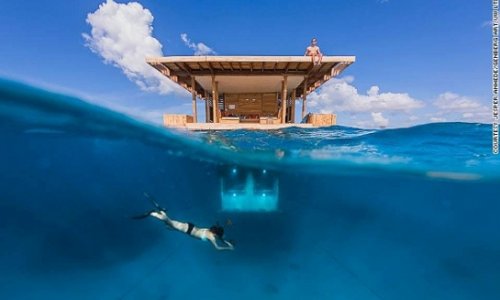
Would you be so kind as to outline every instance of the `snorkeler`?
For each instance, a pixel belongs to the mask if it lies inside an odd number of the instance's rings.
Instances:
[[[191,236],[203,240],[201,241],[209,240],[217,250],[234,250],[234,246],[229,242],[223,239],[224,232],[224,228],[218,225],[214,225],[209,228],[199,228],[195,226],[191,223],[185,223],[170,219],[166,213],[166,209],[160,207],[156,201],[146,193],[145,194],[146,197],[151,200],[151,201],[156,208],[142,215],[136,216],[132,219],[142,219],[146,218],[150,216],[158,219],[164,222],[168,227],[179,231],[187,234]],[[216,240],[220,240],[228,246],[219,246]]]

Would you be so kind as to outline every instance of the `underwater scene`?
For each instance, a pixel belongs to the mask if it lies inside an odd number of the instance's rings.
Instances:
[[[0,299],[231,299],[500,299],[500,158],[491,154],[491,125],[470,123],[431,123],[408,128],[372,130],[336,126],[312,129],[291,128],[272,131],[183,132],[152,125],[67,95],[55,93],[13,81],[0,80]],[[217,223],[224,226],[224,237],[234,244],[234,251],[217,251],[212,244],[172,230],[153,217],[139,220],[131,218],[153,209],[151,198],[166,209],[170,218],[208,228]]]

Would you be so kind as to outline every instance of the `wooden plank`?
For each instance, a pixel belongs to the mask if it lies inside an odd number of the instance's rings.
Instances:
[[[207,62],[199,62],[199,63],[202,67],[203,70],[210,69],[209,63]]]
[[[276,69],[283,70],[285,70],[287,65],[288,64],[291,62],[278,62],[276,66]]]
[[[172,71],[180,71],[181,69],[174,63],[164,63],[164,65]]]
[[[176,65],[179,69],[184,71],[188,73],[189,74],[191,73],[191,69],[186,66],[186,64],[182,63],[174,63],[174,65]]]
[[[220,64],[223,70],[232,70],[231,65],[231,63],[227,62],[224,62],[220,63]]]
[[[285,73],[287,73],[289,69],[291,62],[287,62],[285,66]]]
[[[225,95],[224,93],[225,101],[225,111],[227,112],[226,116],[238,115],[239,114],[239,110],[240,108],[238,104],[238,94],[230,94],[226,93]]]
[[[262,63],[264,64],[264,70],[273,70],[275,63],[273,62],[266,62]]]
[[[225,71],[225,69],[223,65],[222,66],[222,62],[213,62],[217,65],[215,66],[219,69],[216,71],[220,70]]]
[[[238,94],[237,107],[237,112],[241,115],[258,115],[262,113],[262,94],[260,93],[245,93],[243,94]]]
[[[268,123],[235,123],[231,124],[213,123],[205,124],[207,123],[186,123],[185,125],[176,127],[179,129],[190,130],[196,131],[197,130],[201,130],[205,131],[210,130],[239,130],[243,129],[250,130],[275,130],[279,129],[292,127],[307,128],[313,128],[313,124],[279,124],[274,122]]]
[[[277,93],[227,93],[224,95],[225,101],[225,108],[226,116],[235,116],[254,115],[258,115],[261,117],[276,116],[277,108]]]
[[[278,110],[278,104],[277,100],[278,94],[276,93],[264,93],[262,96],[262,115],[265,116],[276,116],[276,114]]]
[[[147,63],[170,62],[225,62],[223,61],[232,62],[310,62],[311,58],[308,56],[168,56],[164,57],[150,57],[146,58]],[[350,62],[355,62],[356,58],[355,56],[323,56],[322,62],[339,62],[343,61]]]
[[[156,68],[160,70],[165,76],[170,76],[171,73],[169,68],[164,65],[165,64],[160,63],[156,65]]]
[[[332,69],[332,73],[331,71],[332,77],[335,77],[339,75],[346,67],[350,65],[349,63],[339,63],[333,68]]]
[[[228,70],[223,71],[219,70],[212,72],[208,70],[194,70],[189,73],[183,71],[179,72],[172,72],[171,75],[180,76],[188,76],[192,75],[197,76],[209,76],[213,74],[215,75],[234,76],[239,76],[262,75],[280,75],[284,74],[284,70],[272,70],[264,69],[264,71],[258,69],[254,69],[253,72],[249,70],[236,70],[232,71]],[[302,71],[289,70],[287,73],[289,75],[299,75],[303,76],[307,74],[306,72]]]

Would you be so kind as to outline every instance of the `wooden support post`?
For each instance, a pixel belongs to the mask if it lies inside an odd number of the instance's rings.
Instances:
[[[213,107],[212,112],[213,110],[213,123],[217,123],[218,121],[217,115],[218,107],[218,82],[215,81],[215,77],[216,76],[212,75],[212,103]]]
[[[296,94],[296,90],[295,88],[292,92],[291,101],[291,122],[294,123],[295,123],[295,116]]]
[[[197,123],[197,105],[196,100],[197,96],[196,89],[196,85],[195,76],[192,76],[191,79],[191,83],[192,101],[193,121],[195,123]]]
[[[206,114],[205,122],[208,123],[209,123],[210,117],[209,104],[208,106],[209,100],[209,95],[208,91],[205,90],[204,92],[205,100],[205,116]]]
[[[212,93],[212,123],[215,123],[215,117],[216,115],[215,106],[216,108],[215,103],[216,94],[215,87],[215,77],[216,76],[212,75],[212,81],[211,85]]]
[[[302,106],[302,112],[301,114],[303,120],[306,114],[306,109],[307,91],[307,75],[304,79],[303,89]]]
[[[218,85],[218,81],[216,81],[215,84],[216,97],[214,101],[215,104],[214,105],[216,113],[215,117],[214,118],[218,124],[220,121],[219,116],[220,112],[219,103],[219,94]]]
[[[281,120],[283,124],[286,123],[286,119],[287,99],[287,75],[284,75],[282,83],[282,93],[281,98],[282,108],[281,106],[282,112],[282,120]]]

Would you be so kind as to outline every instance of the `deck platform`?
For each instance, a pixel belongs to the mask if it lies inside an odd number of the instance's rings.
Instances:
[[[276,130],[284,128],[296,127],[301,128],[314,128],[313,124],[270,124],[248,123],[231,124],[217,123],[188,123],[183,126],[176,126],[171,128],[184,129],[197,131],[212,130],[260,130]]]

